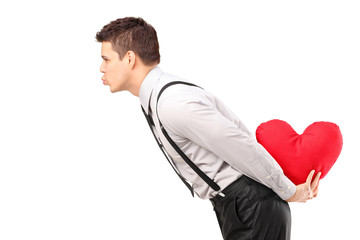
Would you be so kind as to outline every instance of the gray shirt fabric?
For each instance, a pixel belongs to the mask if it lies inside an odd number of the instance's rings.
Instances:
[[[222,190],[244,174],[270,188],[284,200],[289,198],[296,192],[296,186],[284,175],[280,166],[264,148],[259,144],[251,133],[233,112],[224,105],[217,97],[203,89],[181,84],[177,84],[166,89],[159,100],[157,109],[160,120],[170,136],[179,147],[199,168],[219,185]],[[162,87],[172,81],[186,81],[170,74],[164,73],[158,66],[151,70],[142,83],[139,95],[141,104],[147,113],[149,101],[151,96],[150,106],[152,110],[152,117],[155,123],[154,132],[163,144],[175,167],[182,176],[193,185],[195,193],[202,199],[209,199],[218,194],[193,171],[170,145],[161,131],[156,112],[156,102],[158,94]]]

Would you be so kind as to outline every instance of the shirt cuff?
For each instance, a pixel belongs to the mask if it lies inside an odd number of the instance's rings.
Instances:
[[[284,175],[282,175],[281,180],[277,183],[279,183],[278,186],[273,187],[273,189],[272,189],[281,199],[286,200],[288,199],[295,194],[296,190],[296,185],[292,182]]]

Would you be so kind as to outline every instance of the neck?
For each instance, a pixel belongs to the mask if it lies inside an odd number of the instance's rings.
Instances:
[[[135,71],[133,77],[132,86],[129,87],[128,91],[135,96],[139,97],[140,88],[142,84],[142,83],[148,74],[156,65],[152,65],[154,66],[144,66]]]

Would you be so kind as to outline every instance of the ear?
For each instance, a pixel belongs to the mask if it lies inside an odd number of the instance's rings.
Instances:
[[[132,51],[128,51],[125,56],[126,58],[127,63],[130,68],[133,68],[135,65],[137,58],[136,54],[134,54],[136,53]]]

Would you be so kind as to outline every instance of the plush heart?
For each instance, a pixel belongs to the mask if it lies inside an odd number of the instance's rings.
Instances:
[[[304,183],[309,173],[313,169],[317,172],[321,172],[321,179],[324,178],[336,161],[341,151],[343,143],[342,135],[339,128],[336,124],[329,122],[316,122],[307,127],[303,133],[299,135],[293,129],[287,122],[276,119],[260,124],[256,131],[256,137],[258,142],[269,152],[282,168],[286,176],[296,185]]]

